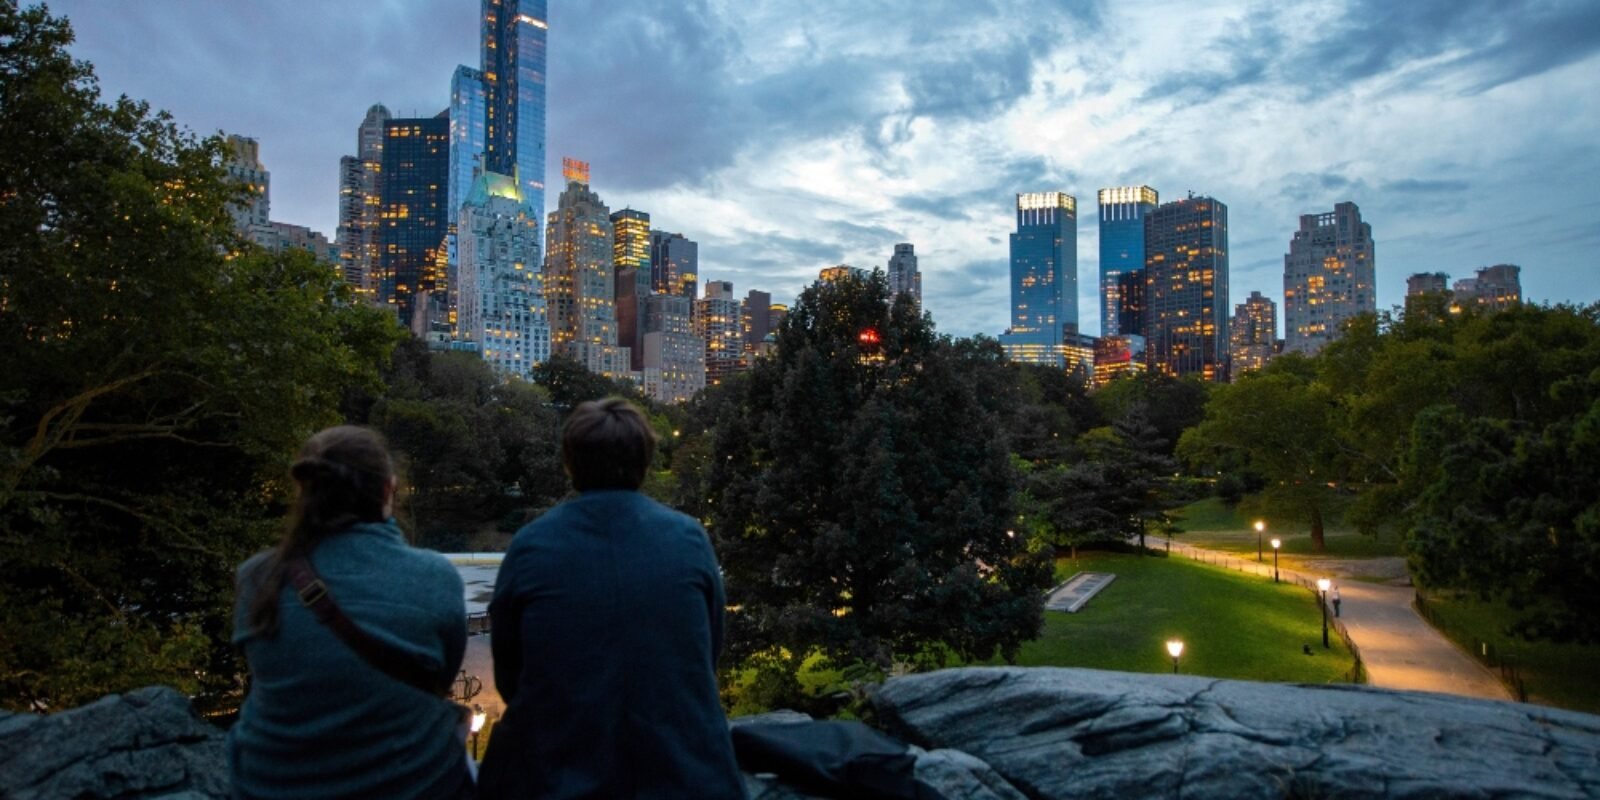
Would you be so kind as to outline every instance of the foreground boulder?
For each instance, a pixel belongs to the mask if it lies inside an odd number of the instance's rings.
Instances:
[[[121,695],[110,695],[86,706],[48,716],[0,712],[0,798],[23,800],[54,798],[79,798],[86,800],[202,800],[230,797],[223,732],[197,717],[186,697],[168,687],[154,686]]]
[[[894,678],[877,691],[873,703],[889,732],[927,748],[948,748],[975,755],[1029,798],[1136,797],[1231,798],[1256,797],[1500,797],[1575,798],[1600,796],[1600,717],[1528,705],[1344,685],[1308,686],[1068,669],[973,668]]]

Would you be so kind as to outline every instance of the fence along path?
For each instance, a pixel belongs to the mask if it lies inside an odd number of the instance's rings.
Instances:
[[[1358,581],[1339,582],[1342,611],[1336,619],[1330,611],[1330,626],[1341,636],[1357,659],[1347,679],[1358,680],[1363,671],[1368,684],[1384,688],[1425,691],[1496,700],[1514,699],[1499,677],[1453,644],[1429,624],[1413,609],[1414,590],[1410,587],[1381,585]],[[1255,575],[1272,580],[1273,563],[1240,558],[1232,554],[1195,547],[1177,541],[1153,537],[1156,547],[1166,545],[1174,553],[1191,559]],[[1315,579],[1332,575],[1312,575],[1282,567],[1279,577],[1315,591]]]

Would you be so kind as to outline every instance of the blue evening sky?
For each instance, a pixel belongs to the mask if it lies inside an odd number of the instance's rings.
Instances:
[[[1257,290],[1282,301],[1282,259],[1299,216],[1354,200],[1374,230],[1380,308],[1402,303],[1406,275],[1436,270],[1461,278],[1479,266],[1519,263],[1528,299],[1588,303],[1600,296],[1600,3],[1480,0],[1355,0],[1351,2],[989,2],[962,0],[775,2],[768,0],[551,0],[548,142],[553,209],[564,154],[592,162],[592,185],[611,207],[650,211],[654,224],[700,241],[701,278],[769,291],[782,303],[832,263],[882,266],[899,240],[917,245],[927,308],[945,333],[998,333],[1008,325],[1007,254],[1014,192],[1062,190],[1079,199],[1079,312],[1084,332],[1098,333],[1096,189],[1147,183],[1171,200],[1191,191],[1220,198],[1231,212],[1231,303]],[[105,92],[143,98],[201,134],[220,130],[256,137],[272,179],[272,217],[334,233],[339,156],[355,153],[357,128],[367,107],[380,101],[398,115],[433,115],[445,107],[453,67],[478,64],[477,0],[139,0],[60,0],[49,4],[78,30],[75,54],[94,63]]]

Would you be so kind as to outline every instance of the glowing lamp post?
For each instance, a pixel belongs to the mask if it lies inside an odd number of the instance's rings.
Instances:
[[[1327,593],[1330,587],[1331,583],[1330,579],[1324,578],[1317,580],[1317,585],[1320,595],[1322,609],[1323,623],[1322,634],[1324,647],[1329,648],[1328,622],[1327,607]]]
[[[1279,583],[1279,568],[1278,555],[1281,544],[1281,539],[1275,537],[1270,541],[1271,545],[1274,549],[1274,582]]]
[[[1178,673],[1179,661],[1184,648],[1184,644],[1181,640],[1175,639],[1166,641],[1166,648],[1168,653],[1172,659],[1174,675]]]
[[[472,755],[474,760],[479,760],[479,750],[478,745],[479,739],[479,735],[486,721],[486,713],[482,710],[481,706],[474,704],[470,722],[470,730],[472,737]]]
[[[1264,521],[1258,520],[1254,523],[1254,527],[1258,535],[1258,563],[1263,562],[1262,541],[1262,537],[1265,527]]]

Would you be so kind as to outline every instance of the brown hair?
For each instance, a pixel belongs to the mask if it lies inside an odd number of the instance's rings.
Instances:
[[[396,474],[385,440],[374,430],[353,426],[338,426],[319,432],[306,441],[289,473],[297,487],[283,538],[269,556],[255,590],[249,617],[250,628],[263,636],[275,636],[278,625],[278,602],[285,579],[284,564],[295,557],[308,556],[321,541],[357,523],[384,521],[389,484]]]
[[[580,492],[604,489],[638,490],[642,485],[654,453],[656,436],[644,414],[626,399],[616,396],[580,404],[568,418],[563,429],[561,449],[562,461],[575,489]]]

